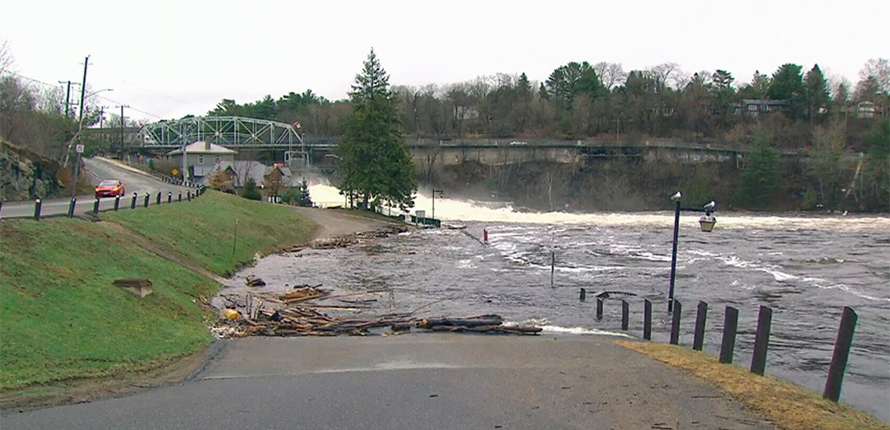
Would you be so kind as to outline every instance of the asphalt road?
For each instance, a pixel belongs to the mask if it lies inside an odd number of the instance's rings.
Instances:
[[[94,185],[105,179],[120,179],[124,184],[127,195],[121,199],[119,206],[122,209],[131,207],[133,193],[138,193],[137,206],[141,207],[144,201],[145,192],[150,194],[150,205],[154,205],[156,201],[156,194],[162,191],[162,204],[167,202],[167,192],[172,193],[172,197],[175,202],[182,191],[183,201],[187,199],[187,192],[195,192],[194,188],[181,187],[163,182],[149,175],[115,161],[101,158],[83,159],[88,176]],[[0,218],[33,217],[35,208],[35,201],[24,202],[4,202],[0,214]],[[46,199],[42,201],[41,216],[55,216],[67,214],[70,197],[54,199]],[[77,202],[75,208],[76,213],[92,212],[95,199],[94,195],[82,195],[77,197]],[[102,198],[100,202],[100,210],[111,210],[114,206],[114,198]]]
[[[411,334],[398,336],[365,338],[251,338],[227,341],[223,349],[194,379],[180,384],[143,391],[133,395],[47,409],[4,413],[0,418],[3,429],[294,429],[531,429],[767,429],[773,427],[707,383],[645,357],[608,343],[606,337],[504,337],[440,334]]]

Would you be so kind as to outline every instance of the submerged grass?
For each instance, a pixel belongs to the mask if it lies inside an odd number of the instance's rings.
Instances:
[[[255,253],[306,241],[316,226],[286,207],[270,205],[216,193],[209,193],[194,202],[103,214],[102,218],[112,222],[91,223],[76,219],[5,220],[0,223],[0,390],[5,391],[66,380],[112,376],[120,373],[147,370],[202,350],[212,340],[205,323],[208,313],[198,305],[198,296],[209,297],[219,287],[212,280],[160,255],[178,253],[216,274],[230,273],[240,265],[250,261]],[[119,278],[148,278],[153,284],[153,293],[143,299],[111,284]],[[134,231],[154,245],[149,251],[132,240]],[[239,218],[237,246],[232,254],[232,224]],[[131,230],[122,235],[122,225]]]
[[[703,353],[673,345],[618,340],[613,343],[648,356],[665,363],[685,370],[716,385],[721,390],[743,402],[753,411],[774,422],[778,428],[789,430],[846,430],[863,429],[890,430],[889,426],[866,413],[845,405],[835,403],[822,399],[819,394],[778,378],[770,376],[758,376],[739,366],[719,363],[718,359]]]

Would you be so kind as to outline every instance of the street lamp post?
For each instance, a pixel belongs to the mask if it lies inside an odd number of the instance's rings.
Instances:
[[[681,208],[681,203],[682,193],[679,191],[670,198],[675,202],[675,209],[671,265],[669,295],[668,300],[668,312],[672,313],[673,309],[677,255],[680,212],[683,211],[703,212],[706,214],[699,219],[700,227],[703,232],[711,232],[716,224],[716,218],[711,214],[715,211],[716,203],[712,201],[701,208]]]
[[[435,187],[432,191],[432,218],[434,223],[435,221],[435,201],[436,193],[438,192],[441,199],[443,191],[444,190],[435,189]]]

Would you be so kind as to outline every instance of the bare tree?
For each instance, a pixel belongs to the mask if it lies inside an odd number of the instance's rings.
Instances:
[[[65,94],[61,87],[50,87],[44,89],[41,94],[40,93],[36,99],[36,108],[43,112],[53,114],[62,114]]]
[[[594,68],[598,77],[599,77],[605,88],[610,90],[615,86],[627,80],[627,73],[624,71],[621,63],[611,63],[601,62],[594,65]]]
[[[0,76],[4,75],[11,72],[14,65],[14,60],[11,53],[8,41],[4,40],[0,46]]]
[[[257,152],[255,151],[242,151],[239,155],[240,160],[235,160],[232,164],[232,169],[235,175],[235,185],[242,188],[247,181],[247,179],[252,177],[257,169],[261,168],[262,164],[253,162],[256,160]],[[258,181],[258,185],[262,184]]]
[[[842,102],[848,100],[849,96],[849,92],[853,85],[851,81],[842,75],[830,72],[827,68],[823,72],[826,78],[828,86],[832,99],[836,99],[840,95],[844,100],[835,100]]]
[[[890,62],[889,60],[882,58],[868,60],[859,73],[860,80],[865,81],[871,78],[877,83],[878,90],[884,93],[885,95],[890,94]]]
[[[669,81],[676,83],[678,79],[682,82],[682,77],[676,76],[682,73],[677,63],[664,63],[654,66],[649,69],[650,76],[654,79],[657,91],[663,91],[667,86]]]
[[[273,197],[282,194],[288,190],[289,186],[289,178],[285,177],[282,171],[277,167],[272,169],[272,171],[264,176],[261,183],[262,184],[267,197]]]

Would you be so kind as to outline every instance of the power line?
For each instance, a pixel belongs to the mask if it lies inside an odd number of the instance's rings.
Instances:
[[[13,76],[27,80],[36,83],[49,87],[57,88],[61,85],[52,84],[41,81],[37,79],[32,78],[19,74],[13,74]],[[146,111],[131,107],[128,108],[130,109],[152,117],[159,119],[163,119],[163,117]],[[91,96],[98,98],[114,103],[118,105],[123,105],[124,103],[102,96],[96,95]],[[78,83],[72,82],[72,85],[81,85]]]
[[[154,90],[144,87],[140,85],[129,82],[122,79],[117,79],[122,83],[134,86],[140,89],[151,92],[158,95],[165,97],[171,100],[186,104],[190,102],[182,100]]]
[[[128,106],[128,109],[136,111],[156,118],[161,119],[162,119],[162,117],[158,115]],[[109,102],[114,103],[117,105],[125,105],[125,103],[112,99],[102,96],[98,96],[97,94],[96,98],[99,98]]]
[[[58,87],[58,85],[48,83],[32,78],[19,74],[15,73],[12,76],[23,79],[50,87]]]

